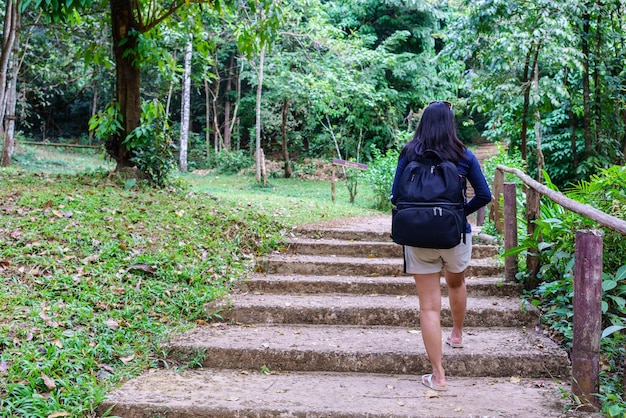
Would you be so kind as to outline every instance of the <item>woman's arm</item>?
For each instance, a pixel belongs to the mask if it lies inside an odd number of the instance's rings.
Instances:
[[[465,206],[465,214],[468,215],[473,213],[490,202],[492,198],[492,195],[489,186],[481,169],[480,164],[474,155],[472,153],[469,163],[469,168],[466,177],[474,190],[475,193],[473,197]]]
[[[405,168],[408,164],[408,161],[404,155],[401,155],[399,158],[398,163],[395,174],[390,197],[390,201],[394,206],[396,203],[398,198],[397,193],[397,184]]]

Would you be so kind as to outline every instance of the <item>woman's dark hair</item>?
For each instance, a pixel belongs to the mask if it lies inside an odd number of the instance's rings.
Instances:
[[[423,112],[421,119],[410,142],[406,144],[400,155],[406,155],[409,161],[414,159],[428,150],[433,150],[438,152],[442,157],[455,163],[464,157],[464,153],[465,145],[461,142],[457,136],[453,111],[447,102],[438,101],[430,103]]]

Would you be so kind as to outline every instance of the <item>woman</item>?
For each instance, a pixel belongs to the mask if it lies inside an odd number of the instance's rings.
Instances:
[[[404,252],[406,273],[413,274],[418,294],[420,310],[420,323],[425,348],[432,367],[432,373],[422,376],[422,383],[429,388],[442,391],[447,389],[445,373],[442,363],[442,340],[440,320],[441,304],[441,287],[440,283],[441,271],[445,269],[445,278],[448,288],[453,327],[445,342],[453,348],[463,348],[462,331],[466,311],[467,295],[464,273],[470,261],[472,249],[471,227],[466,218],[466,240],[452,249],[435,249],[404,246]],[[476,158],[457,137],[453,111],[449,102],[438,101],[430,103],[424,111],[413,138],[401,151],[392,188],[391,202],[395,204],[399,197],[396,193],[399,179],[407,164],[427,150],[435,150],[444,158],[456,164],[459,175],[465,177],[473,187],[476,195],[464,205],[466,217],[491,201],[491,192]]]

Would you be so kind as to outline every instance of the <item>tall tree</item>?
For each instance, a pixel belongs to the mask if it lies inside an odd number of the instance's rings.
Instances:
[[[193,43],[191,38],[187,43],[184,60],[183,87],[181,101],[181,113],[180,136],[180,144],[179,167],[181,172],[186,172],[188,165],[187,160],[189,131],[190,113],[191,72],[191,64],[193,49]]]
[[[261,106],[266,54],[276,37],[278,29],[282,23],[282,0],[259,0],[258,3],[248,3],[247,8],[241,7],[240,11],[244,18],[240,21],[236,30],[237,40],[240,50],[247,55],[248,59],[257,58],[256,67],[257,78],[255,118],[255,140],[256,178],[258,183],[265,183],[264,172],[264,153],[261,147],[261,131],[262,127],[261,114]]]
[[[2,118],[2,123],[0,123],[0,134],[3,138],[3,151],[1,163],[2,166],[9,166],[14,152],[14,138],[12,134],[15,121],[15,83],[16,71],[11,71],[11,67],[17,67],[17,58],[13,52],[16,41],[18,37],[20,21],[19,0],[6,0],[2,43],[2,49],[0,53],[0,115]],[[13,76],[9,78],[9,74]]]

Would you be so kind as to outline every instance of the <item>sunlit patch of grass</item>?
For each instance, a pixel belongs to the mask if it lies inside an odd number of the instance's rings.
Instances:
[[[258,187],[253,177],[177,175],[175,188],[155,190],[138,185],[128,189],[108,177],[91,155],[92,163],[68,162],[62,170],[50,170],[47,162],[23,164],[27,169],[15,167],[0,170],[3,197],[0,205],[0,417],[45,417],[54,413],[66,413],[75,416],[91,415],[110,388],[148,368],[172,363],[160,346],[163,339],[213,317],[204,305],[230,292],[236,283],[251,273],[253,258],[283,245],[285,233],[295,225],[331,218],[379,213],[368,208],[371,199],[365,187],[361,187],[355,203],[348,203],[348,193],[343,183],[336,184],[336,201],[332,203],[329,182],[271,179],[268,187]],[[67,157],[54,153],[41,160],[62,161]],[[78,167],[90,167],[85,175]],[[23,162],[35,159],[25,155]],[[38,157],[46,154],[33,151]]]
[[[327,219],[351,216],[381,214],[372,208],[375,201],[374,195],[365,184],[358,186],[356,198],[353,203],[349,202],[349,193],[344,182],[336,182],[335,187],[335,202],[332,201],[331,182],[325,181],[275,178],[269,180],[266,187],[258,186],[254,177],[213,175],[204,175],[200,176],[189,174],[182,177],[190,186],[194,190],[207,193],[223,200],[250,206],[277,217],[292,226]]]
[[[104,150],[86,149],[74,149],[52,148],[40,146],[20,145],[19,142],[13,159],[16,165],[26,170],[44,172],[51,174],[67,174],[79,172],[110,171],[115,167],[115,162],[105,157]]]

